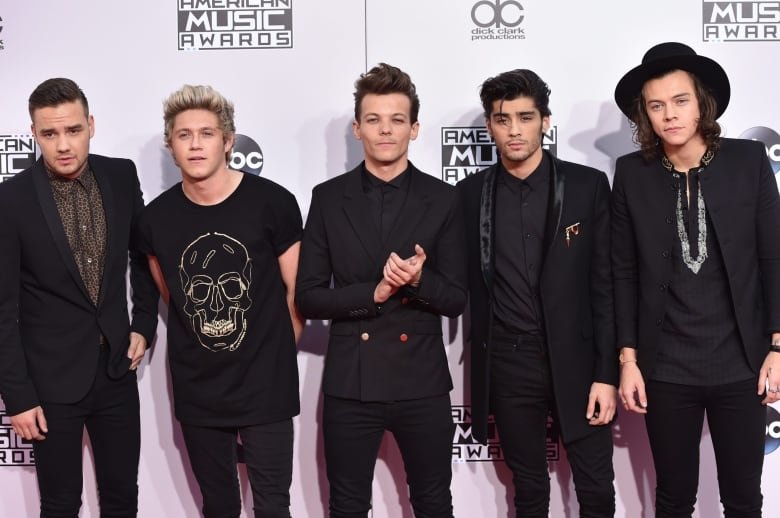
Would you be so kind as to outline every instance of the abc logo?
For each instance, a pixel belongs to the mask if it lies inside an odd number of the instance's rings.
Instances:
[[[257,143],[252,139],[244,135],[236,134],[233,150],[231,155],[230,166],[233,169],[256,175],[260,175],[263,167],[263,154],[261,149]]]
[[[471,12],[471,18],[475,25],[484,28],[494,26],[498,28],[502,26],[507,27],[516,27],[521,24],[524,18],[522,5],[517,0],[497,0],[493,1],[485,0],[480,0],[473,5]]]
[[[780,413],[774,408],[768,405],[767,408],[766,427],[765,454],[766,456],[776,450],[780,445]]]
[[[743,132],[739,137],[759,141],[765,145],[768,157],[774,173],[777,174],[780,169],[780,135],[775,131],[766,127],[759,126],[753,127]]]

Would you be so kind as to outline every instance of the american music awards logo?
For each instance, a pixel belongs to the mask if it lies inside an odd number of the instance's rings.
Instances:
[[[30,466],[34,465],[34,455],[31,442],[26,441],[17,435],[13,429],[10,422],[10,418],[4,410],[0,410],[0,467],[5,466]]]
[[[37,146],[32,135],[15,135],[7,134],[5,135],[0,135],[0,182],[6,181],[17,173],[31,166],[35,163],[36,159]]]
[[[260,176],[264,164],[264,160],[262,150],[255,140],[245,135],[236,134],[229,167],[233,169]]]
[[[293,48],[292,0],[178,0],[178,50],[207,50]]]
[[[2,33],[3,27],[3,20],[1,16],[0,17],[0,34]],[[3,50],[4,50],[4,44],[3,39],[0,39],[0,51]]]
[[[471,406],[451,406],[452,416],[455,427],[452,448],[452,463],[500,461],[504,459],[503,452],[493,416],[489,416],[487,445],[483,445],[477,442],[472,436],[471,413]],[[546,453],[548,462],[560,460],[560,434],[558,428],[551,417],[547,419]]]
[[[720,42],[737,41],[780,41],[780,2],[774,1],[723,1],[703,0],[703,42],[716,41]]]
[[[488,167],[496,162],[498,157],[494,142],[485,126],[477,126],[475,127],[441,127],[442,149],[442,180],[453,185],[468,176]],[[549,150],[553,155],[557,155],[557,126],[551,126],[547,132],[543,134],[542,143],[543,149]]]

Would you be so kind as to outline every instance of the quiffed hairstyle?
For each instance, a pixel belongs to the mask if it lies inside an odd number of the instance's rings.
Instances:
[[[716,122],[717,108],[717,103],[714,93],[693,73],[685,71],[692,79],[695,93],[699,106],[700,115],[697,128],[709,150],[716,151],[719,147],[721,132],[721,126]],[[643,157],[648,160],[660,159],[664,153],[660,138],[656,134],[648,117],[646,103],[642,89],[633,104],[630,117],[633,134],[633,141],[640,147]],[[648,80],[661,78],[676,70],[668,70]]]
[[[234,105],[217,91],[210,86],[204,85],[186,85],[171,94],[163,103],[165,128],[164,137],[166,144],[170,144],[174,122],[177,115],[184,111],[196,109],[206,110],[216,114],[219,122],[219,128],[223,133],[226,139],[235,135],[234,111]],[[230,149],[226,154],[226,160],[230,162]]]
[[[487,79],[480,88],[480,97],[485,117],[488,120],[492,114],[493,104],[496,100],[510,101],[522,96],[532,98],[542,117],[549,117],[551,113],[549,106],[549,96],[551,91],[546,83],[533,71],[526,69],[508,71]]]
[[[88,101],[84,93],[78,85],[70,79],[64,78],[51,78],[39,84],[31,94],[28,101],[28,111],[32,120],[33,114],[37,109],[57,106],[64,103],[80,101],[84,107],[85,116],[89,115]]]
[[[385,63],[380,63],[369,71],[360,75],[359,79],[355,83],[354,99],[355,103],[354,110],[355,120],[359,122],[361,115],[361,102],[367,94],[383,95],[395,93],[399,93],[407,96],[411,102],[410,121],[414,125],[418,120],[420,102],[416,92],[416,88],[409,75],[398,68]]]

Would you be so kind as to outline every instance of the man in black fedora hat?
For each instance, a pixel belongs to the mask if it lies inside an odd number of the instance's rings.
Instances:
[[[717,118],[724,112],[730,97],[729,79],[721,66],[680,43],[662,43],[648,50],[640,65],[629,71],[618,83],[614,97],[621,111],[633,122],[635,141],[642,149],[618,159],[613,184],[612,250],[617,332],[621,372],[620,396],[624,408],[644,415],[657,476],[656,517],[691,516],[697,498],[699,445],[705,411],[717,462],[720,494],[726,517],[761,517],[762,496],[760,487],[764,448],[766,404],[778,401],[780,394],[780,245],[775,227],[780,219],[780,197],[764,147],[758,142],[721,138]]]

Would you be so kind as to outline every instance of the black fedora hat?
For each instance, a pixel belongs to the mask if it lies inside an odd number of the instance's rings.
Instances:
[[[716,118],[720,117],[727,107],[730,97],[730,85],[727,75],[721,66],[712,59],[699,55],[691,48],[684,44],[676,42],[666,42],[654,46],[645,53],[642,60],[642,64],[632,69],[621,78],[617,85],[614,96],[618,106],[623,113],[630,118],[634,101],[641,91],[646,81],[658,77],[666,72],[679,69],[693,73],[706,86],[712,91],[717,103]]]

